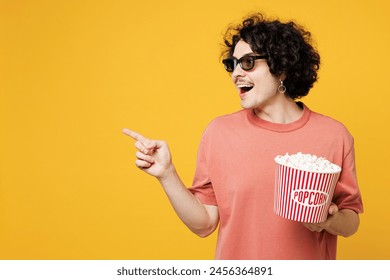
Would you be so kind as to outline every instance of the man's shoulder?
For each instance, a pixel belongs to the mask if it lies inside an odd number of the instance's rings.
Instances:
[[[210,125],[226,125],[233,124],[237,122],[242,122],[242,120],[246,118],[247,114],[247,110],[244,109],[231,113],[219,116],[213,119],[210,123]]]
[[[346,138],[352,141],[353,137],[346,126],[340,121],[330,116],[315,112],[312,111],[311,114],[310,121],[317,129],[318,131],[324,133],[320,135],[330,135],[330,136]]]
[[[242,110],[227,114],[216,117],[210,121],[205,130],[204,133],[209,135],[222,134],[220,133],[225,134],[230,131],[231,132],[236,130],[239,128],[244,126],[245,120],[246,118],[247,120],[247,113],[244,109]]]

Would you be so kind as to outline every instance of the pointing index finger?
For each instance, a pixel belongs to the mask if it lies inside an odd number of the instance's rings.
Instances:
[[[146,138],[140,134],[136,132],[126,128],[122,130],[123,133],[129,136],[135,140],[137,141],[144,142],[148,142]]]

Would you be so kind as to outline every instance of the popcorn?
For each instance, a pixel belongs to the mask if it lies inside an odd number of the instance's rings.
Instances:
[[[279,164],[287,166],[293,168],[297,169],[311,172],[326,173],[336,173],[341,171],[341,168],[337,165],[332,163],[323,157],[318,157],[315,155],[308,154],[304,154],[299,152],[290,156],[287,152],[284,156],[279,155],[275,157],[275,161]]]
[[[318,157],[314,155],[305,154],[299,153],[291,155],[288,154],[275,157],[276,166],[275,177],[274,204],[274,212],[279,216],[295,221],[309,223],[319,223],[325,221],[328,216],[328,210],[332,200],[333,194],[341,172],[341,168],[322,157]]]

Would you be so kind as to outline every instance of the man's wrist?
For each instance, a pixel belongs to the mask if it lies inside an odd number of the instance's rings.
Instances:
[[[176,170],[173,164],[170,164],[167,168],[162,174],[161,176],[157,177],[156,177],[163,186],[170,182],[172,182],[177,175]]]

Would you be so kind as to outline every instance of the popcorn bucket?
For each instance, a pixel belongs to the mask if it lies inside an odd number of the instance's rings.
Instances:
[[[334,190],[341,171],[326,172],[306,171],[284,165],[277,162],[276,171],[275,189],[274,200],[274,212],[278,215],[285,218],[296,221],[308,223],[319,223],[327,220],[329,206],[330,206]]]

